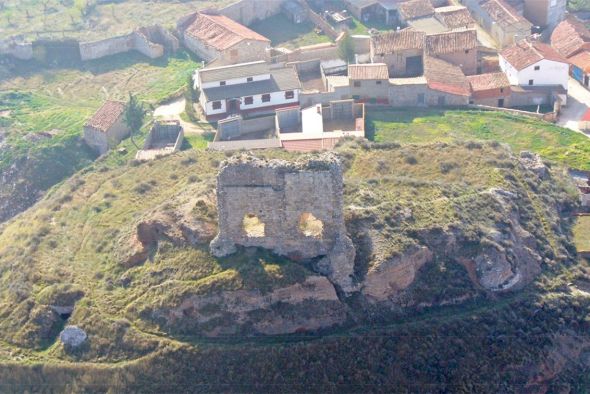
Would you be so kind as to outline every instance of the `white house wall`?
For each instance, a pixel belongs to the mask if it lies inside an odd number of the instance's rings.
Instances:
[[[533,80],[533,86],[561,85],[564,89],[568,89],[569,69],[569,65],[564,63],[544,59],[520,71],[517,70],[500,55],[500,67],[507,76],[509,81],[513,85],[529,86],[529,80]],[[534,70],[535,66],[539,66],[539,70]]]

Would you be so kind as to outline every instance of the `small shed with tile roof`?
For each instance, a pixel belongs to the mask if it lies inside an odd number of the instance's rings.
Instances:
[[[86,143],[98,153],[102,155],[112,148],[119,144],[122,139],[126,138],[129,134],[130,130],[125,121],[124,116],[126,108],[125,103],[117,101],[110,100],[105,102],[101,108],[86,122],[83,128],[84,132],[84,139]]]

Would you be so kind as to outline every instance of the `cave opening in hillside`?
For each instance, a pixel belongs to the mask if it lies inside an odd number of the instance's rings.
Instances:
[[[265,225],[256,215],[249,213],[244,216],[242,224],[244,231],[248,237],[253,238],[265,237]]]
[[[312,237],[321,239],[323,232],[323,222],[318,219],[311,213],[305,212],[300,216],[299,223],[299,229],[304,235],[308,237]]]

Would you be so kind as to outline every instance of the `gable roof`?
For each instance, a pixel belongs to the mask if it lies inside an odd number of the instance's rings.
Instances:
[[[531,42],[527,40],[521,40],[512,46],[505,49],[499,54],[516,69],[520,71],[542,60],[548,60],[565,63],[569,63],[560,54],[548,45],[537,41]]]
[[[349,79],[354,80],[378,80],[389,79],[389,74],[387,65],[382,63],[376,63],[374,64],[356,64],[348,66],[348,75]]]
[[[209,15],[198,11],[193,22],[185,29],[185,34],[221,51],[229,48],[245,40],[263,41],[270,43],[269,39],[263,36],[223,15]]]
[[[301,84],[296,71],[292,66],[270,70],[271,78],[247,83],[214,87],[202,89],[202,91],[208,101],[212,101],[257,95],[276,92],[301,89]]]
[[[429,0],[410,0],[399,5],[399,13],[401,17],[405,20],[420,18],[434,15],[435,10],[432,4]]]
[[[510,94],[510,83],[506,75],[502,72],[494,72],[496,73],[491,73],[469,76],[466,77],[471,89],[472,97],[477,98],[489,98],[498,96],[498,89],[506,89],[501,95],[506,95]]]
[[[443,7],[435,8],[435,13],[437,18],[448,27],[451,28],[463,27],[475,23],[469,11],[466,7],[460,6],[447,6]]]
[[[584,51],[575,55],[568,59],[571,63],[582,70],[586,73],[590,72],[590,52],[588,51]]]
[[[427,53],[436,55],[452,53],[459,51],[474,49],[478,47],[477,33],[475,29],[468,29],[470,30],[454,31],[437,34],[427,35],[425,39],[425,49]]]
[[[590,49],[590,31],[585,26],[585,25],[573,17],[570,17],[558,24],[551,36],[551,46],[555,49],[564,57],[569,57],[584,48],[585,44],[589,44],[587,49]]]
[[[121,117],[125,111],[126,107],[126,104],[118,101],[109,100],[104,103],[102,107],[98,109],[92,117],[85,123],[85,127],[90,127],[102,132],[107,132]]]
[[[456,95],[466,96],[470,96],[470,88],[466,78],[460,67],[451,64],[443,60],[429,56],[424,56],[424,74],[429,88],[433,90]]]
[[[375,54],[391,54],[396,51],[412,49],[423,49],[424,45],[424,33],[411,28],[407,28],[402,30],[389,32],[377,35],[371,38]]]
[[[488,13],[493,21],[497,23],[500,27],[504,28],[512,26],[516,24],[521,24],[524,26],[532,27],[532,24],[522,16],[512,7],[503,1],[501,0],[488,0],[480,6]]]
[[[198,71],[201,82],[211,82],[222,81],[237,78],[254,77],[252,76],[270,74],[270,66],[264,61],[243,63],[218,67],[198,69]]]

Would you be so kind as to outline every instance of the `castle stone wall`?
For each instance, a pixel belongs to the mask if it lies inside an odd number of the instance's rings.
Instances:
[[[295,162],[279,160],[264,160],[249,156],[242,156],[224,161],[217,178],[217,193],[219,224],[219,235],[211,242],[211,252],[218,257],[236,252],[236,246],[265,248],[296,260],[320,258],[316,265],[317,269],[347,293],[355,289],[352,281],[355,251],[352,242],[346,233],[343,212],[343,177],[341,163],[334,154],[326,153]],[[303,217],[310,214],[321,222],[323,227],[320,235],[312,236],[305,233],[300,226]],[[249,236],[244,227],[244,218],[254,217],[264,224],[263,234]]]

